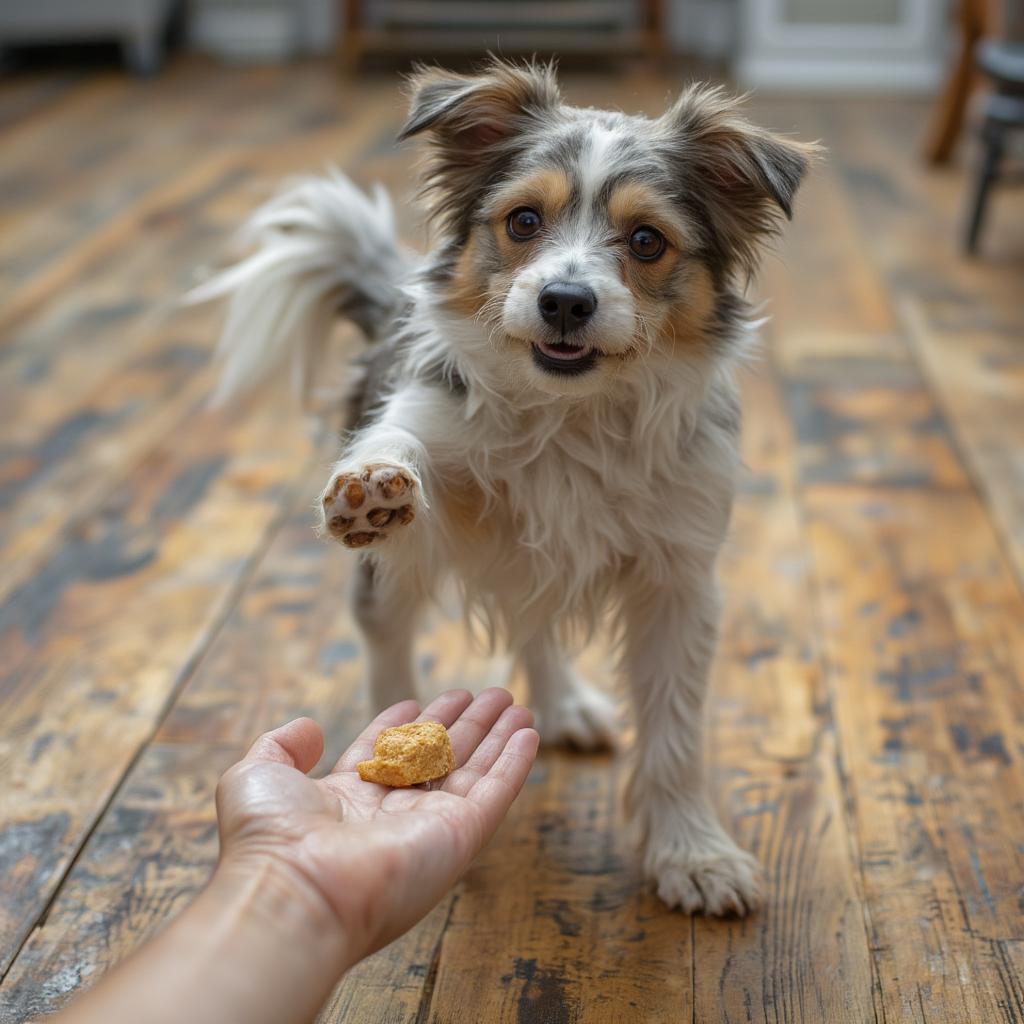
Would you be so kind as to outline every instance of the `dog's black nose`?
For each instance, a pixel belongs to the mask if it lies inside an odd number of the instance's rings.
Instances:
[[[584,325],[595,312],[597,305],[597,299],[593,291],[584,285],[567,282],[552,282],[545,286],[538,297],[538,308],[543,319],[549,324],[566,334]]]

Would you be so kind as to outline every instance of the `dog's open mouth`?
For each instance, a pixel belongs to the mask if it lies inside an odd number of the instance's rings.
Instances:
[[[594,347],[571,345],[563,342],[553,343],[539,341],[532,344],[532,354],[535,365],[546,372],[564,375],[577,375],[588,371],[595,365],[599,354]]]

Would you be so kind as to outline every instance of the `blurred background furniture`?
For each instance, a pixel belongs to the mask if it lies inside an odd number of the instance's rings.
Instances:
[[[771,0],[740,0],[740,41],[734,72],[739,83],[747,87],[810,91],[930,93],[940,80],[943,63],[943,5],[935,0]]]
[[[188,41],[192,47],[231,63],[271,63],[314,54],[325,55],[333,52],[342,20],[337,0],[188,0]]]
[[[433,53],[476,53],[489,48],[504,55],[541,53],[632,54],[644,52],[655,58],[663,54],[665,39],[664,0],[463,0],[345,0],[346,23],[340,52],[344,66],[351,71],[366,53],[408,54]]]
[[[1004,172],[1004,162],[1008,140],[1012,134],[1024,128],[1024,44],[1003,40],[987,39],[977,44],[975,55],[977,68],[993,83],[993,91],[985,100],[980,130],[982,153],[975,179],[965,238],[965,247],[968,253],[975,254],[984,221],[992,186],[1001,179],[1019,178],[1020,174]]]
[[[960,134],[968,100],[978,80],[974,54],[975,45],[989,30],[991,17],[989,0],[957,0],[956,19],[959,35],[957,51],[927,132],[924,150],[926,159],[935,166],[949,161]]]
[[[175,0],[1,0],[0,5],[0,48],[38,42],[65,42],[83,40],[118,39],[121,43],[125,60],[135,73],[147,75],[159,70],[163,55],[162,40]]]

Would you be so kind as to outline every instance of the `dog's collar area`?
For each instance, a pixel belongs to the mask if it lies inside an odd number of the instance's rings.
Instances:
[[[573,346],[562,343],[553,344],[541,342],[533,344],[531,350],[534,363],[538,368],[548,373],[567,376],[583,374],[593,368],[597,361],[599,355],[596,349],[589,347]]]

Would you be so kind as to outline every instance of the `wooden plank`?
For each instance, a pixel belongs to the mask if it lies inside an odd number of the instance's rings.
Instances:
[[[860,1024],[872,1018],[872,968],[860,889],[860,875],[844,810],[840,762],[822,664],[821,643],[812,590],[812,569],[795,491],[795,442],[772,366],[767,362],[744,377],[745,463],[750,468],[736,511],[731,541],[724,558],[725,620],[711,707],[713,763],[720,799],[740,838],[766,867],[766,902],[762,912],[743,922],[695,921],[695,1020],[736,1021],[756,1019]]]
[[[907,300],[901,308],[911,342],[950,424],[959,447],[1000,532],[1001,537],[1019,579],[1024,586],[1024,376],[1024,353],[1019,340],[1024,336],[1024,312],[1022,308],[1018,330],[970,329],[954,318],[951,322],[934,303]]]
[[[204,354],[189,345],[172,343],[140,359],[118,376],[114,385],[102,389],[85,409],[71,411],[42,440],[23,448],[12,446],[12,454],[0,463],[0,497],[5,513],[0,535],[3,557],[0,567],[0,600],[28,579],[46,559],[60,535],[86,520],[120,480],[133,470],[149,450],[204,406],[212,381],[203,366]]]
[[[822,158],[810,169],[798,192],[792,222],[786,225],[781,238],[764,259],[756,288],[763,313],[785,329],[786,354],[799,356],[826,348],[852,357],[889,354],[900,328],[893,314],[886,280],[862,240],[860,222],[850,206],[833,151],[834,104],[757,97],[750,105],[749,115],[757,121],[806,140],[820,139],[826,150]]]
[[[13,290],[7,297],[0,319],[0,336],[16,337],[12,329],[42,303],[62,293],[70,283],[81,281],[91,269],[119,250],[123,253],[126,242],[143,232],[154,221],[154,215],[180,203],[183,197],[191,196],[201,189],[201,182],[211,183],[236,171],[239,163],[237,153],[222,152],[177,176],[164,188],[152,192],[142,202],[132,205],[93,231],[79,244],[67,249],[48,263],[41,272],[33,273],[22,287]]]
[[[1024,802],[1018,734],[1024,717],[1024,654],[1020,642],[1024,606],[982,507],[972,493],[815,487],[805,497],[823,612],[823,636],[832,676],[831,690],[856,827],[886,1020],[1020,1022],[1019,981],[998,953],[1000,946],[1020,940],[1024,931],[1018,905],[1024,861],[1018,824]]]
[[[134,263],[119,259],[90,282],[74,289],[26,333],[26,345],[5,350],[9,358],[0,362],[0,379],[10,385],[9,424],[0,458],[0,503],[5,515],[0,530],[0,598],[31,578],[62,532],[92,513],[101,499],[159,441],[176,430],[203,402],[212,382],[206,367],[211,342],[216,336],[216,314],[209,310],[180,314],[172,308],[178,288],[168,282],[164,264],[199,256],[201,235],[190,217],[161,232],[136,254]],[[235,163],[216,160],[187,184],[184,196],[205,211],[219,198],[228,200],[242,172]]]
[[[89,520],[59,545],[41,570],[0,605],[0,750],[9,767],[0,827],[0,845],[12,849],[11,869],[0,879],[0,972],[16,953],[126,769],[150,735],[167,702],[235,598],[239,581],[263,546],[290,483],[308,455],[308,440],[272,405],[263,404],[253,415],[232,422],[209,412],[195,415],[175,436],[166,440]]]
[[[443,941],[427,1019],[437,1023],[461,1019],[530,1022],[652,1020],[688,1020],[692,1017],[694,948],[690,919],[666,911],[643,883],[628,837],[619,825],[620,764],[606,757],[548,753],[541,757],[509,820],[463,879]]]
[[[926,174],[912,164],[893,158],[917,111],[915,104],[889,104],[878,119],[858,105],[844,111],[835,149],[851,205],[865,223],[864,242],[895,293],[897,310],[911,347],[945,413],[964,458],[996,520],[1020,578],[1024,582],[1024,472],[1018,454],[1024,442],[1024,425],[1021,421],[1019,339],[1024,333],[1024,311],[1019,300],[1019,266],[1013,261],[997,256],[978,260],[965,260],[956,253],[966,184],[963,173]],[[995,233],[991,251],[1019,251],[1024,239],[1018,220],[1010,217],[993,224]]]
[[[126,211],[101,242],[71,252],[64,263],[51,271],[50,285],[59,285],[53,293],[35,284],[32,302],[45,301],[47,306],[17,331],[11,330],[0,358],[0,371],[12,386],[11,405],[6,410],[21,439],[48,425],[71,402],[106,379],[111,371],[138,355],[140,343],[154,343],[154,328],[169,321],[188,280],[184,268],[210,245],[205,230],[227,229],[228,217],[239,208],[237,193],[249,174],[236,153],[220,153],[200,161],[169,188],[151,199],[146,209]],[[72,273],[74,280],[63,281],[63,275]]]
[[[798,443],[800,500],[808,522],[831,704],[834,710],[845,797],[851,810],[875,968],[875,1007],[880,1020],[919,1021],[1020,1020],[1006,949],[1018,939],[1020,922],[1011,912],[1021,871],[1011,823],[1021,806],[1019,753],[1004,736],[1008,722],[1021,722],[1019,656],[1004,634],[1020,613],[1016,594],[985,515],[955,452],[949,427],[915,364],[892,299],[927,287],[921,266],[940,265],[948,278],[950,258],[940,248],[918,263],[895,214],[918,197],[873,172],[894,167],[894,148],[868,150],[867,132],[851,138],[845,118],[871,110],[845,104],[836,111],[832,165],[822,171],[849,225],[854,258],[876,268],[878,294],[890,323],[882,344],[836,344],[837,337],[869,335],[876,313],[851,302],[831,313],[848,327],[831,332],[812,298],[802,337],[793,338],[787,324],[779,323],[773,345]],[[828,266],[813,270],[813,244],[797,237],[786,256],[806,261],[805,290],[813,297]],[[868,204],[854,202],[859,189],[875,198]]]
[[[68,125],[75,124],[91,127],[105,123],[132,92],[132,81],[123,75],[99,75],[86,79],[60,103],[52,106],[29,119],[15,123],[4,130],[5,159],[0,172],[0,216],[6,216],[41,196],[49,176],[61,174],[61,161],[53,161],[53,153],[61,152],[77,164],[81,163],[91,141],[89,133],[80,138],[68,136]]]
[[[199,164],[229,152],[239,153],[284,145],[292,159],[289,170],[300,169],[311,140],[318,142],[308,170],[318,169],[328,160],[343,160],[360,145],[363,124],[375,129],[380,122],[368,118],[369,110],[383,99],[384,89],[369,90],[361,103],[334,89],[312,88],[309,69],[268,68],[243,71],[225,81],[213,67],[183,65],[170,74],[169,81],[153,93],[138,89],[128,92],[113,111],[101,107],[92,119],[64,126],[64,140],[51,140],[44,154],[31,147],[20,158],[27,178],[34,167],[30,194],[0,221],[0,293],[7,293],[4,324],[14,322],[40,301],[45,289],[73,279],[75,266],[95,259],[94,248],[106,251],[117,245],[119,220],[150,204],[160,205],[159,191],[172,189]],[[135,143],[156,120],[163,128],[145,147]],[[77,157],[67,141],[84,139],[90,144],[85,154]],[[63,160],[53,160],[53,152],[63,153]]]
[[[8,131],[14,125],[31,119],[51,109],[64,98],[81,90],[82,76],[74,71],[56,75],[44,72],[36,74],[6,74],[0,85],[0,131]]]
[[[54,535],[93,509],[97,500],[165,432],[172,431],[208,390],[209,376],[189,372],[202,365],[217,334],[220,309],[181,310],[175,300],[185,289],[189,271],[219,248],[209,240],[218,232],[226,237],[256,200],[249,188],[255,172],[228,150],[196,163],[194,170],[125,212],[117,228],[118,254],[50,304],[44,316],[33,322],[0,362],[2,378],[17,382],[6,410],[12,422],[0,460],[0,504],[5,505],[6,523],[0,534],[4,555],[0,576],[0,597],[32,573]],[[345,135],[354,152],[379,132],[375,103],[368,103]],[[298,159],[345,148],[332,145],[337,128],[298,140],[291,150]],[[129,247],[122,241],[142,234],[145,240]]]

